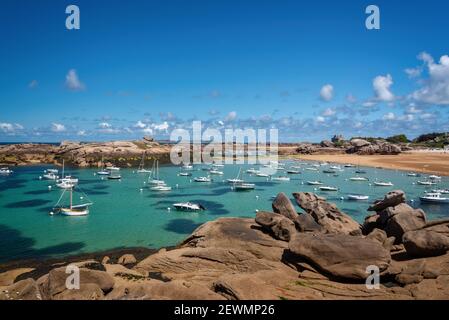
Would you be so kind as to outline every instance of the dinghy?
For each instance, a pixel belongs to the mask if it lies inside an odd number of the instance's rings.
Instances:
[[[240,184],[235,184],[233,187],[234,190],[237,191],[250,191],[255,189],[255,184],[246,183],[242,183]]]
[[[324,184],[320,181],[307,181],[307,184],[310,185],[317,186],[322,185]]]
[[[391,182],[374,182],[375,187],[376,186],[385,187],[391,187],[395,185]]]
[[[359,182],[364,181],[368,181],[368,178],[362,177],[353,177],[349,179],[352,181]]]
[[[323,170],[323,173],[328,174],[335,174],[338,172],[335,170]]]
[[[419,175],[416,173],[411,172],[406,174],[408,175],[406,176],[412,177],[416,177]]]
[[[338,191],[339,189],[335,187],[325,186],[323,186],[319,188],[321,191],[325,191],[328,192],[326,191],[333,192]]]
[[[306,168],[305,170],[310,171],[316,171],[314,172],[319,171],[318,168],[315,168],[309,167],[310,168]]]
[[[434,203],[449,203],[449,197],[443,197],[441,193],[427,193],[419,199],[423,202]]]
[[[369,196],[363,195],[348,195],[348,200],[357,201],[365,201],[369,199]]]
[[[212,181],[211,178],[207,177],[196,177],[195,179],[194,177],[194,182],[203,183],[210,183]]]
[[[188,177],[188,176],[192,176],[192,173],[188,172],[181,172],[177,175],[179,176]]]

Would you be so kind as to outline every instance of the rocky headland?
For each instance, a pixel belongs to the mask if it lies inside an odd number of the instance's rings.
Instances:
[[[143,154],[147,160],[159,159],[162,163],[169,163],[170,146],[165,144],[161,144],[150,138],[145,138],[138,141],[121,141],[90,143],[85,143],[65,141],[59,145],[45,144],[15,144],[0,146],[0,164],[11,166],[41,164],[46,164],[61,165],[63,158],[69,166],[70,165],[77,167],[100,167],[104,165],[115,165],[125,167],[131,167],[136,166],[140,163]]]
[[[223,218],[203,224],[173,250],[162,249],[146,257],[137,257],[128,253],[114,260],[107,256],[100,259],[92,259],[75,263],[80,269],[81,288],[77,290],[68,290],[65,285],[67,274],[65,264],[56,264],[44,274],[39,274],[28,268],[15,268],[0,274],[0,299],[108,299],[184,299],[188,300],[203,299],[226,300],[269,299],[449,299],[449,220],[427,221],[425,212],[408,206],[403,191],[392,191],[369,207],[370,212],[362,226],[325,199],[310,193],[294,193],[292,197],[301,210],[298,214],[297,208],[285,194],[279,194],[272,204],[273,212],[257,212],[255,219]],[[380,271],[380,288],[369,289],[366,285],[367,269],[374,266]]]

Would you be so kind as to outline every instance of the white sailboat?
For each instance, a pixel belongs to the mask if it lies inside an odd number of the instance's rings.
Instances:
[[[225,180],[229,183],[233,184],[240,183],[244,183],[244,181],[245,180],[241,179],[241,170],[242,170],[240,167],[238,174],[236,178],[230,179]]]
[[[144,154],[143,152],[142,157],[138,170],[135,172],[140,173],[151,173],[151,170],[145,169],[145,152]]]
[[[66,216],[85,216],[89,214],[89,207],[93,205],[93,203],[91,202],[75,205],[73,203],[73,186],[72,188],[66,189],[65,189],[54,208],[54,211],[50,212],[50,215],[54,215],[56,210],[56,213],[59,213]],[[60,203],[64,196],[66,192],[69,192],[70,196],[69,206],[59,206]]]
[[[107,170],[104,165],[104,159],[102,156],[101,165],[102,165],[102,169],[95,174],[102,176],[106,176],[110,174],[110,171]]]
[[[153,167],[151,171],[150,175],[148,179],[148,184],[158,186],[167,184],[166,183],[166,182],[160,179],[159,176],[159,161],[157,160],[156,159],[153,163]]]

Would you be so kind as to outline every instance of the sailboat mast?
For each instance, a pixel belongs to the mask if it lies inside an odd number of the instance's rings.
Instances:
[[[72,211],[73,205],[73,188],[74,187],[70,188],[70,208]]]
[[[63,162],[62,175],[62,179],[64,179],[65,175],[64,171],[65,167],[65,161],[63,158]]]

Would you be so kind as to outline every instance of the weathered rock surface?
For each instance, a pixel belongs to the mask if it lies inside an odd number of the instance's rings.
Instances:
[[[38,287],[36,283],[33,279],[27,279],[15,283],[10,285],[6,287],[0,288],[0,300],[43,300],[41,295]]]
[[[283,193],[279,193],[272,203],[272,207],[274,212],[282,215],[293,221],[297,218],[298,214],[295,208],[288,197]]]
[[[384,210],[390,207],[394,207],[402,203],[405,203],[406,199],[405,193],[401,190],[397,190],[389,192],[385,195],[384,199],[375,201],[374,204],[369,207],[368,211],[374,211],[379,212]]]
[[[329,203],[324,199],[312,193],[294,193],[293,195],[297,203],[306,213],[311,215],[318,224],[323,227],[324,230],[330,233],[342,233],[349,234],[360,231],[361,226],[354,220],[346,214],[340,211],[335,204]]]
[[[297,234],[289,244],[289,250],[295,254],[310,261],[320,269],[334,277],[347,279],[360,280],[366,279],[367,275],[367,267],[373,265],[378,266],[381,272],[386,270],[389,266],[391,258],[390,253],[377,240],[340,234],[333,235],[329,234]]]
[[[441,255],[445,254],[449,249],[449,238],[434,231],[422,230],[417,231],[409,231],[404,234],[403,239],[403,243],[405,248],[407,252],[410,256],[419,257],[425,257]]]
[[[133,254],[126,254],[122,256],[118,259],[118,264],[125,265],[131,265],[137,263],[137,261]]]
[[[293,221],[279,214],[272,213],[266,212],[258,212],[256,215],[255,222],[262,226],[263,229],[269,232],[273,235],[275,239],[286,241],[289,241],[292,235],[292,233],[296,232],[295,225]]]

